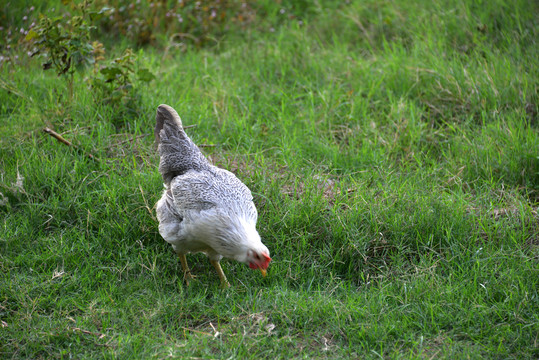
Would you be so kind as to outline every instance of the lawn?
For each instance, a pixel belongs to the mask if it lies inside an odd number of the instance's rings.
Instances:
[[[126,47],[133,47],[133,69],[147,69],[156,76],[149,82],[133,78],[128,95],[119,101],[104,99],[89,81],[97,69],[91,65],[75,70],[71,91],[68,78],[42,69],[40,57],[29,57],[25,39],[0,41],[0,333],[0,357],[8,359],[94,358],[279,359],[301,358],[528,359],[539,357],[539,39],[538,4],[532,1],[392,1],[312,2],[259,2],[253,23],[234,25],[196,44],[163,36],[145,45],[121,36],[104,38],[107,56],[120,57]],[[266,278],[242,264],[225,260],[221,264],[232,286],[220,290],[218,276],[204,254],[187,255],[196,280],[186,286],[179,260],[158,232],[155,205],[163,189],[153,135],[156,107],[164,102],[178,111],[190,137],[214,163],[235,173],[252,191],[259,214],[258,229],[273,258]],[[65,14],[66,10],[57,0],[47,5],[36,3],[33,13],[20,5],[2,5],[1,12],[13,33],[39,14]],[[50,127],[74,145],[69,147],[42,131]]]

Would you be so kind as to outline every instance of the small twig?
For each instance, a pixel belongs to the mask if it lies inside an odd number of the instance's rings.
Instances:
[[[60,142],[75,149],[80,153],[85,155],[95,161],[99,161],[99,159],[93,155],[89,153],[85,152],[69,141],[53,130],[47,127],[43,129],[43,131],[53,137]]]
[[[196,146],[200,147],[215,147],[218,145],[212,144],[200,144]]]
[[[49,128],[44,128],[43,131],[44,132],[50,135],[59,141],[63,143],[68,146],[74,146],[73,144],[51,129]]]

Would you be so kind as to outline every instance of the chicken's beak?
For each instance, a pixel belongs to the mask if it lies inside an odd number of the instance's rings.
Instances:
[[[263,277],[266,277],[267,273],[266,269],[264,269],[260,268],[260,270],[262,274]]]

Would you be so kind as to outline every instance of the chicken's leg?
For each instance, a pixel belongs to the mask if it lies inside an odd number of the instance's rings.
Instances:
[[[214,260],[210,260],[211,263],[215,268],[220,278],[221,282],[221,288],[226,288],[230,287],[230,285],[220,265],[219,261]]]
[[[187,285],[189,285],[190,280],[194,280],[194,276],[191,273],[186,260],[185,254],[179,253],[177,254],[180,260],[182,267],[184,271],[184,279]]]

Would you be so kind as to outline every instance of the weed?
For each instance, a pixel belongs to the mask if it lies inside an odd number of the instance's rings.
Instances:
[[[90,39],[90,31],[95,28],[91,23],[91,17],[101,14],[90,10],[90,1],[86,0],[79,5],[74,6],[73,11],[80,14],[71,16],[66,19],[61,16],[50,18],[45,15],[41,15],[38,23],[30,29],[25,39],[32,42],[34,49],[30,56],[40,55],[45,58],[42,65],[44,70],[53,68],[59,76],[63,76],[67,77],[69,100],[73,99],[73,77],[77,68],[94,60],[93,56],[95,43],[92,43]]]
[[[135,80],[141,83],[148,83],[156,77],[147,68],[139,65],[137,70],[136,63],[137,57],[129,47],[122,55],[104,64],[101,63],[99,70],[95,69],[94,73],[87,80],[92,90],[96,102],[100,102],[108,104],[118,110],[132,109],[135,105],[137,95],[136,90],[133,84]],[[120,112],[119,116],[125,116],[125,112]]]

